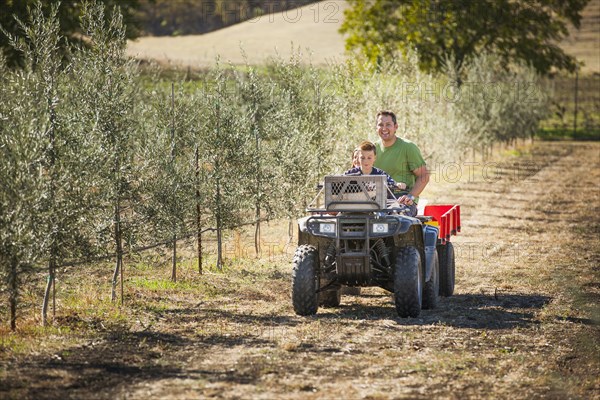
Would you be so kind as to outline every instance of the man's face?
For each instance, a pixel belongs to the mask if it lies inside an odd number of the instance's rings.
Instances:
[[[365,151],[361,150],[359,153],[358,159],[361,169],[365,169],[365,168],[369,169],[372,168],[375,161],[375,155],[374,151]]]
[[[387,115],[380,115],[377,119],[377,133],[384,143],[393,140],[395,137],[395,133],[398,127],[398,125],[394,123],[391,116]]]

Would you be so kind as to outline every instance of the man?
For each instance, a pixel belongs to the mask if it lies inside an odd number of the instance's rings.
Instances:
[[[397,137],[396,132],[398,126],[395,114],[390,111],[382,111],[377,114],[376,121],[377,132],[381,140],[376,143],[376,152],[378,156],[374,165],[387,173],[397,182],[402,182],[406,184],[407,188],[398,199],[398,203],[408,205],[411,209],[411,215],[416,215],[417,211],[416,205],[418,201],[418,197],[424,189],[429,181],[429,173],[424,160],[419,149],[413,142]]]

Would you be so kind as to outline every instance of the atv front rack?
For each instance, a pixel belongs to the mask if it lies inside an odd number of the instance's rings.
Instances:
[[[388,190],[386,177],[383,175],[361,175],[357,176],[343,175],[333,175],[331,176],[325,176],[323,186],[317,195],[307,208],[307,211],[314,212],[335,211],[333,212],[344,211],[363,212],[385,210],[387,205]]]

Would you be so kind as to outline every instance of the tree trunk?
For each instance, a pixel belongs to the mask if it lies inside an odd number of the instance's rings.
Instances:
[[[254,239],[255,245],[255,252],[257,257],[259,257],[261,252],[260,241],[260,230],[261,226],[260,219],[260,205],[257,204],[256,211],[256,222]]]
[[[54,287],[55,275],[56,263],[56,259],[52,254],[48,264],[48,276],[46,288],[44,293],[44,297],[42,307],[42,326],[47,326],[47,311],[50,295],[50,290]],[[53,303],[53,317],[55,313],[55,303]]]
[[[57,155],[55,130],[56,122],[56,114],[53,101],[53,96],[47,96],[50,118],[49,143],[48,155],[50,172],[49,193],[49,203],[51,211],[56,209],[55,200],[55,188],[57,179],[56,174],[56,167],[55,167]],[[55,288],[55,273],[58,255],[58,233],[59,229],[51,217],[50,230],[50,250],[48,266],[48,277],[42,307],[42,325],[47,327],[47,311],[51,288]],[[55,314],[55,290],[53,290],[53,317]]]
[[[175,129],[175,113],[174,90],[174,82],[172,82],[171,89],[172,112],[171,137],[171,168],[173,172],[175,170],[176,152]],[[176,282],[176,254],[177,238],[176,234],[177,230],[177,225],[175,215],[174,213],[172,216],[173,248],[172,261],[172,274],[171,278],[173,282]],[[172,199],[174,205],[176,202],[176,187],[177,186],[173,185],[172,192]]]
[[[292,243],[293,239],[294,225],[293,221],[290,217],[288,224],[288,244]]]
[[[216,228],[217,234],[217,269],[222,270],[223,259],[222,256],[222,230],[220,217],[218,217],[217,220],[217,230]]]
[[[203,274],[202,257],[202,236],[201,229],[200,210],[200,206],[201,205],[197,204],[197,249],[198,267],[198,271],[201,276]]]
[[[118,197],[115,206],[115,211],[114,218],[115,224],[114,235],[116,247],[116,259],[115,268],[112,281],[112,287],[111,300],[114,302],[117,296],[116,294],[117,280],[120,274],[121,278],[121,295],[123,295],[123,286],[122,259],[122,235],[120,221],[120,203]],[[121,303],[123,303],[123,299],[121,297]]]
[[[217,230],[217,269],[222,270],[223,259],[222,256],[222,227],[221,208],[220,183],[217,178],[217,206],[216,220]]]
[[[16,331],[17,300],[18,302],[18,264],[17,257],[13,256],[11,259],[9,277],[9,289],[10,319],[10,323],[11,331]]]
[[[202,267],[202,244],[201,221],[200,183],[199,180],[200,175],[199,156],[199,149],[197,144],[195,148],[196,178],[196,218],[197,240],[197,247],[198,269],[199,274],[202,275],[203,272]]]
[[[177,278],[176,277],[176,270],[177,250],[176,248],[177,244],[177,236],[173,234],[173,243],[172,262],[172,274],[171,278],[173,282],[176,282]]]

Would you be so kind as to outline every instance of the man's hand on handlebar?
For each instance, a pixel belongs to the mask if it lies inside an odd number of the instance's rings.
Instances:
[[[415,197],[411,194],[406,194],[408,195],[403,195],[397,199],[399,204],[412,205],[414,204]]]

